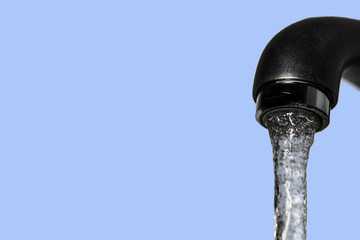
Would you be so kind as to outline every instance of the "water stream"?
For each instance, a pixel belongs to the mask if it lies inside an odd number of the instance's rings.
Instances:
[[[267,124],[273,149],[273,155],[275,182],[274,211],[274,240],[306,240],[307,209],[307,193],[306,170],[310,148],[314,140],[314,135],[319,125],[318,119],[309,113],[298,111],[285,111],[273,113],[268,117]]]

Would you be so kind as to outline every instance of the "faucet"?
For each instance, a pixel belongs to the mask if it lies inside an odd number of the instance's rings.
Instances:
[[[332,17],[319,17],[317,18],[309,18],[295,23],[287,27],[277,34],[268,44],[262,54],[257,67],[253,88],[253,97],[256,103],[256,120],[267,129],[266,119],[268,115],[274,111],[299,109],[313,113],[318,117],[320,124],[317,131],[325,129],[330,124],[330,112],[337,104],[341,78],[345,79],[360,89],[360,21],[348,18]]]

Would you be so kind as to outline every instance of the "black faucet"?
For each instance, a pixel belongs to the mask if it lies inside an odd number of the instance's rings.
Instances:
[[[253,87],[253,97],[256,103],[256,120],[266,128],[266,116],[271,112],[279,110],[288,110],[298,109],[311,112],[318,116],[321,123],[317,131],[321,131],[327,127],[330,121],[330,110],[337,105],[340,82],[342,77],[360,88],[360,20],[336,17],[320,17],[306,19],[293,24],[279,32],[268,44],[263,52],[258,64]]]

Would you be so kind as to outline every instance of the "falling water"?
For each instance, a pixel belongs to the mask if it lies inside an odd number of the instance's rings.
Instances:
[[[314,140],[314,135],[319,125],[318,120],[312,114],[299,111],[284,111],[274,113],[269,116],[267,122],[273,150],[273,155],[275,182],[274,211],[274,219],[275,223],[274,230],[274,240],[306,240],[307,208],[307,193],[306,170],[310,148]]]

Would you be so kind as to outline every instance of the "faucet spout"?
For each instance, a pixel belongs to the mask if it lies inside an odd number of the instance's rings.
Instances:
[[[277,34],[268,44],[262,54],[257,67],[253,88],[253,97],[257,105],[256,118],[260,124],[267,128],[266,116],[274,111],[294,108],[315,113],[321,123],[317,131],[320,131],[327,127],[330,121],[330,111],[337,105],[340,83],[342,76],[360,89],[360,20],[336,17],[321,17],[319,18],[311,18],[300,21],[289,26]]]

